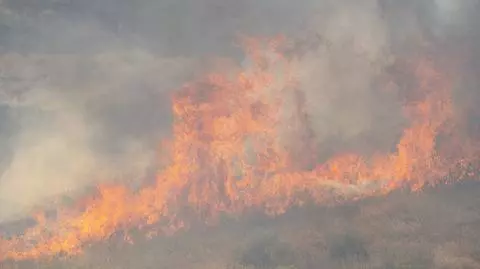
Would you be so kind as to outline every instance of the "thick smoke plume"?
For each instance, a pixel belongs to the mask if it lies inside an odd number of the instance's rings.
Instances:
[[[479,112],[473,108],[480,96],[476,88],[478,68],[474,49],[478,39],[475,1],[432,0],[414,1],[289,1],[150,0],[26,1],[1,1],[0,42],[0,147],[2,151],[0,158],[0,222],[26,216],[33,210],[46,207],[77,195],[100,182],[115,180],[134,186],[154,175],[159,165],[160,140],[170,134],[170,93],[184,83],[197,78],[213,67],[212,61],[227,58],[245,64],[238,41],[240,36],[271,36],[282,34],[292,41],[289,45],[295,67],[298,87],[305,96],[304,108],[309,117],[320,160],[331,154],[348,150],[361,151],[390,150],[395,144],[404,124],[397,96],[379,86],[399,75],[393,71],[398,58],[414,56],[423,46],[433,46],[436,50],[468,61],[458,62],[454,70],[463,75],[457,82],[458,105],[465,119],[472,119]],[[470,120],[468,125],[475,129],[475,120]],[[399,80],[408,84],[408,77]],[[288,105],[284,114],[289,116]]]

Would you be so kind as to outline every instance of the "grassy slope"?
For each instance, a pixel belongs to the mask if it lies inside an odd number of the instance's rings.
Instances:
[[[70,268],[100,269],[186,268],[290,268],[331,268],[480,268],[480,198],[477,194],[480,189],[480,184],[467,184],[469,185],[440,187],[415,194],[397,193],[381,198],[370,199],[350,204],[327,208],[323,207],[308,207],[292,210],[286,214],[275,219],[269,219],[257,214],[246,215],[237,221],[228,220],[215,227],[207,228],[198,228],[170,237],[161,237],[146,241],[137,241],[134,246],[117,242],[102,243],[93,246],[82,256],[61,260],[7,264],[0,264],[1,268],[51,269]]]

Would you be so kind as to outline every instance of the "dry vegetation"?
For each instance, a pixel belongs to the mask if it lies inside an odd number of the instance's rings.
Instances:
[[[77,257],[31,262],[3,264],[1,269],[59,269],[64,268],[95,269],[192,268],[207,269],[234,268],[264,268],[269,269],[292,268],[302,269],[317,268],[370,268],[387,269],[428,268],[455,269],[460,268],[471,269],[480,268],[480,233],[478,229],[480,222],[480,198],[476,194],[480,189],[477,183],[467,183],[462,185],[437,187],[420,193],[395,193],[387,197],[375,198],[353,203],[331,207],[308,206],[293,210],[275,219],[269,219],[260,214],[252,213],[237,220],[227,219],[215,227],[198,227],[171,237],[159,237],[146,241],[139,237],[133,245],[115,239],[89,247],[84,254]]]

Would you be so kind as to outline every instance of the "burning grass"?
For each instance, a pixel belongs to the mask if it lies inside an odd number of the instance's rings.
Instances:
[[[299,269],[320,268],[366,268],[370,269],[391,268],[478,268],[480,261],[478,253],[480,249],[478,228],[480,199],[474,195],[480,188],[477,182],[468,185],[439,187],[420,193],[395,192],[385,197],[367,199],[356,203],[330,207],[320,207],[312,205],[290,210],[283,215],[272,219],[257,213],[246,214],[241,220],[227,219],[216,227],[199,226],[171,237],[160,237],[149,240],[138,240],[134,245],[124,244],[121,237],[87,247],[83,256],[2,264],[2,268],[38,268],[42,269],[67,268],[89,269],[172,268],[217,268],[221,269],[252,268],[295,268]]]

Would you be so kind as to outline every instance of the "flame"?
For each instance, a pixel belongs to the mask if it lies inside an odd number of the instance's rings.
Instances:
[[[459,148],[454,145],[456,154],[450,154],[438,145],[437,137],[443,132],[453,137],[454,129],[452,124],[453,112],[450,93],[451,87],[449,78],[437,70],[431,60],[421,60],[412,65],[418,81],[414,100],[406,100],[403,112],[411,125],[404,130],[395,152],[363,156],[351,153],[337,156],[319,165],[315,159],[316,142],[309,127],[308,115],[304,110],[304,98],[295,81],[295,65],[279,52],[283,38],[263,42],[255,39],[246,39],[246,47],[253,65],[235,74],[211,74],[201,81],[187,85],[174,94],[172,109],[174,120],[172,140],[167,143],[168,162],[158,174],[155,184],[134,192],[126,187],[117,185],[99,186],[97,194],[83,201],[75,208],[59,210],[53,219],[39,213],[37,225],[16,237],[0,240],[0,261],[8,259],[19,260],[78,254],[89,244],[123,233],[127,239],[131,228],[142,229],[154,234],[168,234],[188,226],[188,217],[194,213],[206,221],[214,222],[222,212],[233,216],[253,207],[263,208],[266,213],[274,215],[284,213],[289,207],[311,201],[320,203],[385,194],[401,187],[419,190],[427,184],[433,184],[448,176],[452,169],[465,166],[476,153],[473,146]],[[282,115],[283,107],[293,104],[295,108],[290,115]]]

